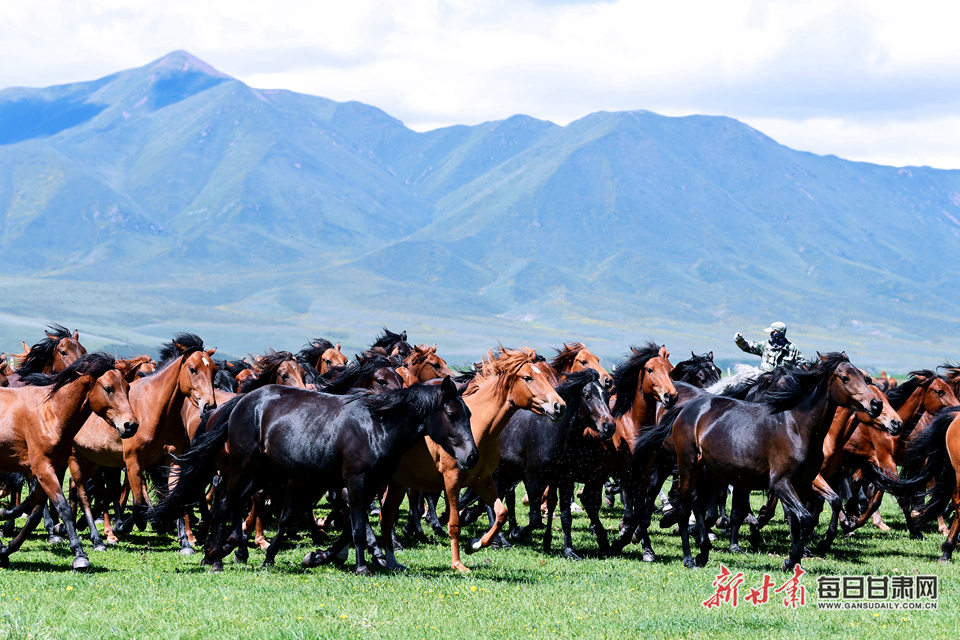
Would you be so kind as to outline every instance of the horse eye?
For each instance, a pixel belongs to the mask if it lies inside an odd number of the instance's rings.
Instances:
[[[532,382],[533,380],[534,379],[530,376],[524,376],[523,379],[527,382]]]
[[[647,373],[653,373],[653,372],[652,368],[648,368],[646,369]]]
[[[945,392],[942,390],[936,390],[936,394],[939,396],[941,396],[945,395]]]
[[[438,363],[430,363],[432,367],[436,370],[439,370],[440,366]]]
[[[851,379],[847,376],[841,376],[841,381],[845,383],[849,382],[850,380]]]
[[[108,394],[112,394],[114,391],[114,389],[110,386],[104,386],[104,391]]]
[[[589,363],[584,359],[582,360],[580,360],[579,363],[584,366],[585,366]]]
[[[192,365],[191,367],[190,365],[189,370],[191,374],[196,374],[197,372],[197,371]]]
[[[61,355],[66,356],[67,354],[67,352],[63,350],[60,351]]]

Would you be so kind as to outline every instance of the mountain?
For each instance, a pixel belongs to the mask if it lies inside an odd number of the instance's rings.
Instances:
[[[669,118],[645,111],[594,113],[564,127],[520,115],[502,121],[416,133],[377,108],[288,92],[256,90],[182,51],[143,66],[93,81],[48,88],[0,90],[0,264],[6,315],[0,315],[0,343],[12,349],[50,320],[81,328],[95,345],[125,350],[148,349],[177,330],[194,329],[228,353],[241,354],[270,347],[294,349],[314,335],[328,335],[357,350],[368,344],[381,325],[407,330],[417,342],[439,342],[452,361],[468,361],[498,341],[544,347],[580,337],[610,360],[649,335],[679,353],[713,349],[722,357],[740,359],[730,337],[737,329],[756,339],[771,320],[784,320],[805,353],[845,348],[858,363],[900,370],[936,364],[960,353],[957,336],[960,233],[960,171],[887,167],[794,151],[742,123],[722,117]]]

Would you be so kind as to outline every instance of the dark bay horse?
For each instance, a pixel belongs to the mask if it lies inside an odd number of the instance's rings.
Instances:
[[[61,487],[74,437],[91,413],[105,420],[120,438],[129,438],[137,432],[138,422],[128,398],[129,382],[135,375],[135,369],[128,370],[126,379],[116,368],[116,361],[110,356],[100,352],[82,356],[59,373],[49,376],[34,373],[23,380],[28,384],[42,385],[0,390],[0,472],[29,473],[37,482],[40,488],[34,488],[31,498],[18,509],[22,512],[31,504],[32,509],[23,528],[8,545],[0,548],[0,567],[9,566],[9,556],[18,549],[40,520],[45,502],[49,498],[64,524],[74,556],[73,568],[84,568],[90,565],[76,532],[72,513]],[[0,510],[0,518],[14,517],[19,514]]]
[[[843,406],[875,416],[881,412],[883,406],[871,393],[861,371],[852,365],[844,353],[821,355],[821,361],[808,371],[793,369],[783,373],[761,402],[754,403],[705,394],[692,398],[666,414],[657,426],[644,434],[637,446],[657,446],[672,432],[677,457],[680,491],[680,522],[685,523],[693,509],[701,550],[696,560],[691,556],[688,527],[680,526],[685,566],[692,568],[705,565],[711,546],[703,513],[705,506],[719,488],[733,485],[735,489],[731,517],[732,530],[738,529],[748,508],[749,491],[754,489],[774,492],[783,504],[790,526],[792,545],[789,556],[783,563],[783,569],[789,571],[800,562],[805,541],[815,522],[805,505],[823,460],[823,441],[838,406]]]
[[[383,326],[383,333],[377,337],[369,351],[375,353],[379,353],[382,349],[382,353],[389,356],[398,355],[405,360],[413,352],[413,348],[407,341],[407,334],[405,330],[399,334],[393,333]]]
[[[389,569],[401,569],[394,556],[392,538],[398,510],[408,487],[425,491],[445,490],[449,515],[448,532],[451,542],[451,568],[463,572],[469,571],[460,558],[459,494],[462,488],[468,486],[476,492],[485,503],[494,507],[496,515],[494,525],[480,539],[471,541],[466,551],[471,553],[489,545],[506,520],[506,509],[499,498],[492,476],[500,461],[499,438],[510,417],[518,410],[528,409],[557,421],[561,420],[565,404],[553,389],[557,379],[548,373],[534,350],[529,348],[509,349],[503,347],[485,355],[475,376],[468,384],[463,395],[471,417],[471,428],[480,456],[479,462],[471,469],[463,469],[452,456],[430,438],[417,442],[404,456],[387,490],[381,512],[382,542]]]
[[[236,546],[242,560],[246,558],[240,527],[253,491],[281,481],[285,486],[285,499],[277,534],[267,550],[264,565],[272,565],[277,549],[294,517],[308,509],[325,490],[347,489],[352,537],[357,553],[356,573],[370,575],[364,556],[367,539],[367,507],[376,492],[392,475],[403,453],[416,441],[428,435],[463,469],[470,469],[479,456],[470,431],[469,412],[453,382],[447,377],[440,385],[418,385],[409,388],[336,396],[270,385],[230,402],[220,411],[215,425],[197,439],[193,447],[180,459],[181,475],[174,491],[156,507],[155,517],[160,520],[173,518],[210,478],[213,460],[227,442],[230,457],[217,496],[204,562],[221,571],[223,557]],[[329,554],[317,551],[304,557],[304,566],[314,565]],[[231,535],[226,535],[228,522],[233,524]]]
[[[107,535],[109,540],[115,533],[125,533],[134,523],[143,526],[149,501],[144,470],[159,463],[171,465],[174,455],[180,452],[187,439],[186,429],[181,416],[183,402],[187,398],[201,410],[216,407],[213,380],[216,368],[211,359],[216,349],[204,350],[203,341],[195,334],[177,334],[172,341],[163,345],[160,351],[160,362],[155,373],[136,380],[131,384],[130,401],[141,425],[135,436],[121,441],[98,416],[90,417],[74,439],[74,452],[70,464],[71,475],[75,478],[85,513],[91,519],[89,500],[82,489],[87,478],[91,478],[100,466],[117,468],[126,467],[133,505],[131,517],[118,523]],[[179,529],[181,548],[190,547],[182,525]],[[90,535],[95,545],[103,546],[95,527],[91,527]]]

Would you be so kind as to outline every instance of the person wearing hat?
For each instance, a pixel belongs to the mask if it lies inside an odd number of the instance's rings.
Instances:
[[[807,363],[797,347],[786,339],[786,325],[782,322],[774,322],[766,330],[771,335],[767,341],[746,341],[741,333],[737,332],[734,338],[737,345],[742,351],[752,354],[761,356],[761,362],[760,369],[765,372],[770,371],[781,365],[803,366]]]

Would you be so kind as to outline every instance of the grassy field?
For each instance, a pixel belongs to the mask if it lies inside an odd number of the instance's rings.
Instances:
[[[69,548],[49,546],[38,534],[11,558],[12,567],[0,573],[0,638],[448,638],[471,637],[511,638],[572,637],[595,638],[957,638],[960,621],[960,568],[936,563],[942,536],[931,531],[925,542],[908,540],[894,504],[884,506],[884,517],[894,530],[884,534],[871,526],[837,542],[833,556],[804,560],[807,605],[792,610],[783,606],[781,593],[763,605],[726,605],[708,610],[701,603],[715,593],[712,584],[722,564],[745,576],[741,599],[769,573],[779,586],[789,577],[778,570],[787,546],[786,529],[779,518],[765,530],[762,546],[741,557],[727,553],[718,541],[706,569],[686,570],[680,560],[679,537],[657,529],[653,541],[661,560],[644,565],[634,545],[620,558],[600,559],[585,516],[575,517],[575,543],[588,557],[578,564],[530,546],[498,551],[486,550],[465,560],[473,573],[458,576],[449,569],[449,546],[444,539],[403,551],[399,556],[409,572],[362,578],[337,568],[301,569],[300,559],[312,547],[308,539],[296,541],[278,556],[275,568],[259,569],[263,554],[252,550],[249,566],[228,562],[223,574],[211,574],[197,556],[181,557],[172,538],[139,531],[106,553],[91,553],[92,569],[80,572],[71,571]],[[819,575],[894,575],[907,573],[940,575],[939,611],[817,611],[816,580]],[[612,528],[619,513],[611,508],[603,513]],[[561,542],[556,530],[553,549]]]

